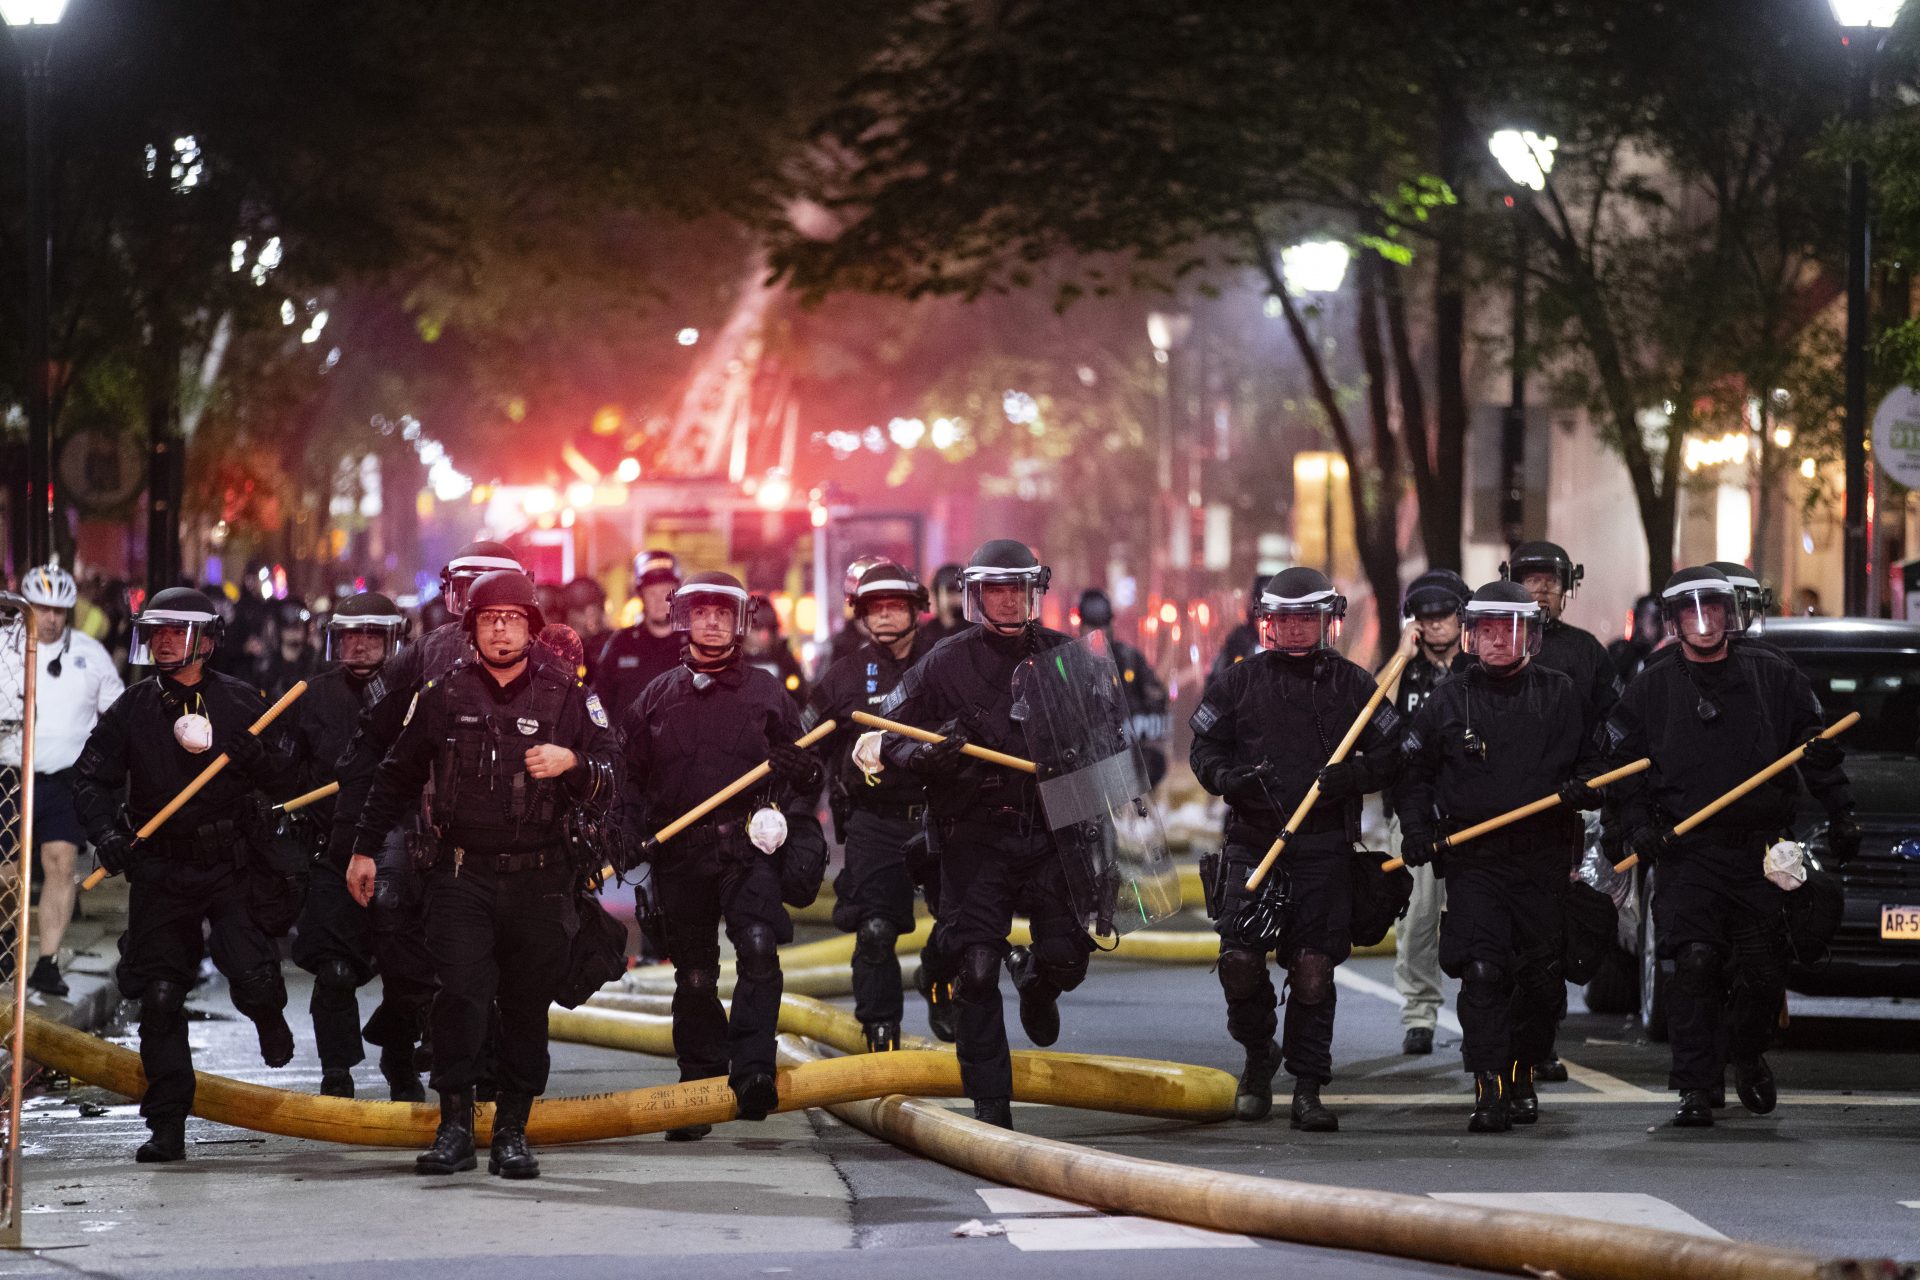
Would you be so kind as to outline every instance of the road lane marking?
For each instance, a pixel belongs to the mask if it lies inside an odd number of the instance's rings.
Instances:
[[[1101,1211],[1090,1206],[1019,1188],[988,1186],[975,1189],[990,1213],[1005,1215],[1038,1214],[1071,1215],[1098,1215]]]
[[[1456,1192],[1428,1193],[1429,1198],[1452,1203],[1541,1212],[1629,1227],[1651,1228],[1718,1240],[1728,1238],[1664,1199],[1639,1193],[1557,1191],[1553,1192]]]
[[[1145,1250],[1149,1249],[1258,1248],[1260,1244],[1247,1236],[1204,1229],[1158,1219],[1106,1215],[1094,1216],[1007,1218],[1003,1223],[1008,1241],[1024,1252]]]
[[[1648,1100],[1663,1096],[1596,1069],[1580,1066],[1562,1057],[1570,1078],[1599,1093],[1623,1100]],[[1335,982],[1350,989],[1388,1002],[1397,1007],[1404,1007],[1406,1000],[1395,988],[1342,966],[1335,969]],[[1456,1034],[1462,1034],[1462,1029],[1456,1014],[1443,1006],[1438,1010],[1437,1019],[1440,1026]]]

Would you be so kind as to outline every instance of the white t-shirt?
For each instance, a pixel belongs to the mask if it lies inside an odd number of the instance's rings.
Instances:
[[[36,773],[53,773],[73,766],[100,716],[124,691],[123,682],[104,646],[86,634],[69,626],[61,641],[39,646],[34,767]],[[20,649],[8,646],[0,649],[0,765],[20,765],[19,726],[21,711]],[[52,675],[50,668],[57,658],[60,663],[60,675]]]

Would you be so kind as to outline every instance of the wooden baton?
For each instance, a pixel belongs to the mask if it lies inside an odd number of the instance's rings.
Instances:
[[[651,840],[656,844],[664,843],[741,792],[754,786],[771,774],[771,762],[762,762],[707,798],[655,833]],[[802,749],[813,746],[837,728],[834,719],[822,720],[792,745]],[[602,878],[612,879],[616,873],[614,866],[609,865],[602,868]]]
[[[336,780],[273,807],[276,811],[288,813],[294,812],[336,794],[339,790],[339,784]]]
[[[135,843],[148,839],[227,766],[231,758],[223,752],[217,756],[165,806],[136,831]],[[273,723],[278,716],[307,690],[307,682],[298,681],[248,728],[247,733],[257,736]],[[106,879],[108,874],[104,866],[96,869],[83,882],[83,889],[91,890]]]
[[[882,718],[863,711],[856,711],[851,714],[854,721],[865,726],[891,732],[925,743],[936,744],[945,740],[941,734],[906,724]],[[961,747],[961,753],[981,760],[1029,773],[1037,773],[1037,767],[1033,762],[973,744],[969,742]]]
[[[1398,680],[1414,653],[1402,647],[1378,677],[1375,690],[1330,757],[1328,765],[1337,764],[1345,759],[1388,691]],[[1246,882],[1245,889],[1250,892],[1258,888],[1267,875],[1293,833],[1305,819],[1319,798],[1319,783],[1317,779],[1310,786],[1288,822]]]
[[[1732,804],[1800,761],[1809,743],[1799,746],[1677,824],[1673,829],[1673,836],[1684,836]],[[1831,739],[1850,728],[1861,719],[1860,713],[1854,710],[1818,734],[1816,738]],[[1613,867],[1616,872],[1624,872],[1639,864],[1638,854],[1632,854]]]
[[[1560,803],[1559,795],[1555,794],[1537,800],[1471,826],[1446,837],[1444,842],[1446,847],[1453,848],[1508,825],[1552,808]],[[1644,771],[1651,766],[1651,759],[1643,758],[1619,768],[1596,776],[1587,782],[1588,786],[1597,789]],[[1402,858],[1393,858],[1382,864],[1382,871],[1391,872],[1399,869],[1406,864]]]

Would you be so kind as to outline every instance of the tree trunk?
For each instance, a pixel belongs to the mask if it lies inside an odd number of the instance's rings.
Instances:
[[[1429,517],[1423,508],[1423,532],[1430,567],[1461,570],[1467,438],[1470,420],[1464,373],[1466,341],[1466,222],[1462,204],[1435,210],[1434,329],[1435,378],[1434,469],[1433,500],[1439,508]],[[1463,162],[1471,139],[1471,124],[1456,93],[1444,82],[1439,96],[1440,112],[1438,175],[1459,200],[1469,167]]]

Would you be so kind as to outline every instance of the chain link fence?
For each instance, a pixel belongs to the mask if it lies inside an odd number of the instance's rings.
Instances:
[[[28,1065],[24,1058],[25,970],[31,891],[34,803],[33,766],[34,708],[38,658],[31,612],[24,598],[0,591],[0,994],[6,1001],[5,1069],[0,1071],[0,1151],[0,1246],[18,1246],[21,1241],[20,1128],[22,1096]]]

